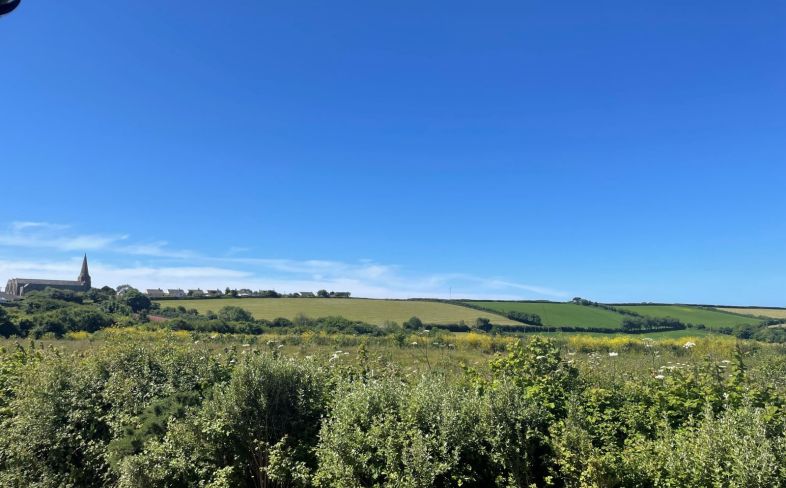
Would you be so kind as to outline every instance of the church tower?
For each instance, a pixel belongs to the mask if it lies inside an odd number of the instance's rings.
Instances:
[[[88,266],[87,259],[85,254],[79,276],[76,280],[81,283],[87,292],[91,287],[91,278],[88,271]]]

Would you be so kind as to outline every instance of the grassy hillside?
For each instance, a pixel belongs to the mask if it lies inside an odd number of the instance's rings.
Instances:
[[[489,318],[495,324],[511,325],[518,323],[503,316],[446,303],[419,301],[358,299],[284,298],[277,299],[263,298],[244,298],[238,299],[168,300],[160,301],[162,307],[182,305],[189,309],[196,308],[201,314],[209,310],[217,311],[224,306],[236,306],[246,309],[258,319],[271,319],[282,317],[292,319],[300,313],[313,318],[331,316],[341,316],[353,320],[360,320],[367,323],[380,325],[387,321],[403,322],[413,316],[419,317],[424,323],[453,324],[463,320],[469,325],[479,317]]]
[[[729,312],[737,314],[756,316],[761,316],[773,318],[779,318],[786,319],[786,309],[762,308],[747,308],[727,307],[725,308],[718,308],[718,310]]]
[[[579,305],[572,303],[561,303],[486,301],[472,301],[467,303],[472,304],[497,311],[503,314],[512,311],[539,315],[544,326],[576,326],[590,328],[619,328],[624,318],[622,314],[599,308]]]
[[[645,316],[658,317],[669,317],[678,319],[686,323],[690,323],[695,325],[702,324],[709,328],[733,327],[740,325],[756,324],[761,321],[755,318],[744,316],[719,310],[708,309],[699,307],[679,305],[625,305],[617,308],[630,310]]]

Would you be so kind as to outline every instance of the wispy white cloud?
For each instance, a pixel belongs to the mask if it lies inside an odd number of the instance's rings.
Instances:
[[[166,241],[157,241],[159,242],[131,244],[117,247],[113,250],[118,253],[142,256],[183,259],[195,259],[200,258],[200,254],[189,250],[177,250],[171,249]]]
[[[9,227],[14,231],[20,232],[26,229],[39,229],[60,230],[64,230],[69,228],[69,226],[61,224],[54,224],[46,222],[17,221],[16,221],[12,223]]]
[[[117,266],[101,260],[93,260],[90,265],[94,286],[116,286],[127,283],[140,289],[153,288],[223,288],[227,286],[234,288],[273,289],[284,292],[315,291],[322,288],[335,291],[350,291],[354,296],[374,298],[447,298],[452,285],[454,298],[501,299],[519,299],[529,297],[520,295],[520,289],[533,293],[536,297],[565,298],[565,293],[548,291],[531,292],[528,286],[514,283],[505,286],[497,280],[488,280],[468,275],[388,275],[384,280],[378,280],[330,272],[317,279],[307,274],[289,274],[271,275],[259,270],[239,269],[216,266],[161,266],[149,265]],[[64,279],[75,279],[78,273],[80,261],[76,258],[59,261],[0,260],[0,276],[14,277]],[[344,268],[353,268],[350,263],[342,263]]]
[[[69,226],[44,222],[14,222],[3,231],[0,231],[0,246],[55,249],[60,251],[97,250],[103,249],[129,238],[125,235],[78,234],[72,232]]]
[[[198,258],[199,254],[193,251],[172,249],[166,241],[142,242],[131,243],[128,234],[85,234],[76,232],[71,226],[67,225],[44,222],[13,222],[0,232],[0,246],[50,249],[63,252],[104,250],[119,254],[152,257],[184,259],[191,259]]]
[[[362,259],[355,262],[314,259],[300,260],[239,257],[235,254],[248,251],[243,248],[232,248],[223,256],[208,256],[189,250],[174,249],[165,241],[135,242],[125,235],[79,234],[71,226],[41,222],[15,222],[0,231],[0,248],[49,249],[63,253],[97,251],[101,259],[91,259],[91,272],[96,286],[116,286],[127,283],[140,288],[225,288],[275,289],[281,292],[312,291],[323,288],[336,291],[351,291],[355,296],[400,298],[423,297],[443,298],[450,295],[454,297],[511,299],[532,298],[562,299],[570,296],[567,292],[537,285],[522,283],[499,277],[485,277],[462,273],[430,273],[414,271],[401,266]],[[58,260],[50,257],[49,261],[0,259],[0,276],[36,278],[74,279],[79,269],[77,256]],[[127,264],[128,259],[141,261]]]

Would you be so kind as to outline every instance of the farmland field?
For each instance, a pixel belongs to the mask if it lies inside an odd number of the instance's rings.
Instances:
[[[773,318],[781,318],[786,319],[786,309],[764,308],[747,308],[725,307],[716,309],[737,314],[757,316],[761,316]]]
[[[600,308],[587,306],[583,306],[572,303],[537,302],[472,301],[467,303],[495,310],[504,313],[512,311],[540,315],[543,326],[574,326],[592,328],[620,328],[624,315]]]
[[[332,316],[342,316],[348,319],[362,321],[370,324],[381,325],[388,321],[403,322],[415,315],[425,323],[444,324],[455,324],[462,320],[468,324],[472,323],[479,317],[489,318],[494,324],[509,325],[518,323],[503,316],[446,303],[423,301],[321,298],[243,298],[229,299],[175,300],[160,301],[162,307],[175,307],[181,305],[189,309],[195,308],[201,313],[211,310],[216,311],[225,306],[237,306],[245,309],[252,313],[256,319],[266,319],[270,320],[280,317],[291,319],[300,314],[313,318]]]
[[[734,327],[740,325],[755,325],[761,321],[755,318],[743,316],[728,312],[691,306],[677,305],[627,305],[618,307],[618,308],[632,311],[647,316],[664,318],[667,317],[679,319],[683,322],[696,325],[703,324],[708,328]]]

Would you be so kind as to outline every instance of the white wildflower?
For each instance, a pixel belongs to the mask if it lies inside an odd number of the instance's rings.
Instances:
[[[661,380],[665,378],[665,376],[661,374],[655,376],[655,379]]]
[[[616,352],[610,352],[608,353],[610,357],[617,357],[619,354]]]
[[[688,341],[682,346],[686,349],[689,349],[693,347],[695,347],[696,344],[694,342]]]

